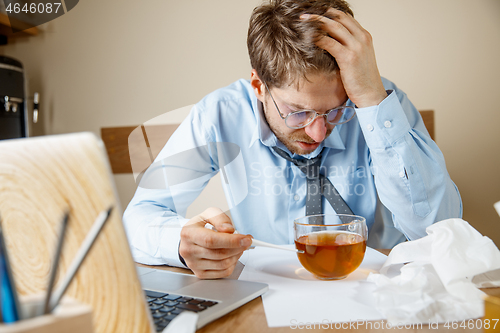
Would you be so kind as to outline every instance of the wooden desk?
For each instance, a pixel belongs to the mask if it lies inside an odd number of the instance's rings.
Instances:
[[[198,330],[197,333],[232,333],[236,332],[241,333],[287,333],[300,331],[313,332],[331,332],[331,329],[303,329],[287,327],[268,327],[261,296],[259,297]],[[411,328],[404,328],[400,329],[394,328],[388,331],[402,332],[400,331],[417,333],[430,332],[434,333],[441,332],[455,333],[462,332],[483,332],[482,329],[464,329],[459,327],[455,329],[444,327],[444,324],[440,324],[438,328],[427,325]],[[361,333],[374,332],[382,333],[388,330],[380,328],[382,321],[374,321],[370,324],[363,324],[357,328],[345,328],[337,330],[343,332]],[[172,271],[188,274],[193,274],[190,270],[181,268],[164,266],[148,266],[137,264],[139,266]],[[489,288],[487,289],[481,289],[487,294],[500,297],[500,288]],[[243,264],[239,264],[230,278],[237,279],[243,268]],[[386,255],[391,251],[386,249],[378,250]],[[377,322],[379,326],[377,330]]]

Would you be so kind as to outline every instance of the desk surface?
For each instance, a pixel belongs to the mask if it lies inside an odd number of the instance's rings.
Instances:
[[[293,329],[290,327],[268,327],[261,296],[246,304],[198,330],[197,333],[231,333],[235,332],[242,333],[252,333],[256,332],[261,333],[280,333],[297,332],[299,328]],[[455,333],[462,332],[483,332],[483,330],[478,328],[472,329],[465,329],[458,327],[457,329],[447,328],[442,324],[437,328],[426,325],[410,328],[395,329],[395,331],[414,332],[422,333],[425,332],[451,332]],[[342,328],[338,331],[345,332],[361,333],[370,332],[384,332],[385,330],[380,327],[381,321],[374,321],[370,324],[364,324],[357,328]],[[148,266],[137,264],[138,266],[149,267],[189,274],[193,274],[190,270],[181,268],[165,266]],[[500,288],[490,288],[486,289],[482,289],[485,293],[495,296],[500,296]],[[230,278],[237,279],[243,268],[242,263],[236,267],[234,272]],[[307,329],[306,332],[323,332],[332,331],[330,329],[315,328],[317,329]],[[378,250],[385,254],[389,254],[390,250]]]

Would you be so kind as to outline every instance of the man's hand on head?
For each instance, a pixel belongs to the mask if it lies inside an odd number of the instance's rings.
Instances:
[[[323,23],[322,28],[328,35],[318,39],[316,45],[330,53],[336,60],[339,66],[341,78],[348,97],[358,108],[377,105],[387,97],[377,66],[371,35],[350,15],[336,9],[330,8],[328,13],[333,19],[318,15],[306,14],[302,15],[300,19],[317,20]]]
[[[221,210],[217,208],[209,208],[202,213],[192,218],[181,230],[181,240],[179,248],[179,252],[186,264],[194,273],[199,279],[213,279],[227,277],[233,272],[238,260],[245,250],[249,248],[253,238],[249,235],[234,234],[235,230],[229,217]],[[204,228],[207,223],[211,224],[215,230]]]

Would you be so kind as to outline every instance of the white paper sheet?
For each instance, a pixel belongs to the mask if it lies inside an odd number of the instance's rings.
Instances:
[[[258,247],[245,253],[241,260],[246,265],[238,279],[244,280],[269,283],[269,291],[262,296],[268,327],[291,326],[301,323],[330,323],[356,321],[376,320],[385,319],[375,308],[372,292],[375,288],[374,284],[367,282],[366,279],[370,272],[378,272],[384,263],[387,257],[379,252],[368,247],[364,259],[358,269],[343,280],[322,281],[316,278],[302,267],[295,253],[270,248]]]

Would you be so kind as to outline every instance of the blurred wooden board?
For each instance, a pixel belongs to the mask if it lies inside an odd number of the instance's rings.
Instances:
[[[28,36],[26,35],[33,36],[38,35],[39,31],[37,27],[31,27],[27,24],[18,20],[13,19],[9,19],[9,18],[6,14],[0,13],[0,34],[12,38],[22,36]],[[13,25],[16,29],[23,30],[16,33],[12,33],[11,22],[12,21]]]
[[[98,214],[111,205],[115,205],[115,210],[71,284],[66,295],[92,307],[95,332],[151,332],[150,316],[139,281],[121,218],[121,213],[116,207],[116,198],[110,178],[111,174],[102,145],[92,133],[72,134],[0,141],[0,213],[17,288],[21,295],[45,293],[63,212],[69,210],[70,214],[68,228],[55,286],[63,277]]]

